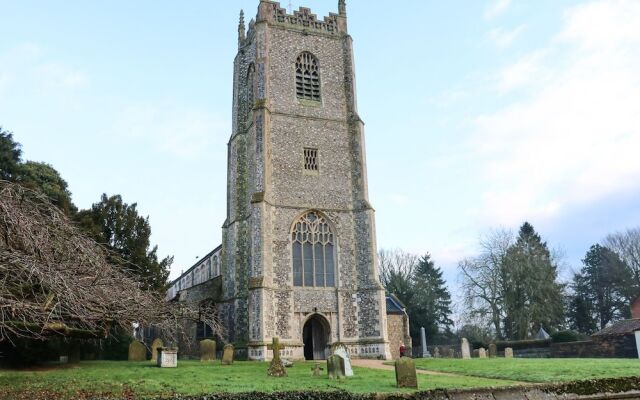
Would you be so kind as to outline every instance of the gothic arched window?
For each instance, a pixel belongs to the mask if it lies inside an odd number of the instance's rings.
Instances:
[[[292,244],[293,278],[294,286],[319,287],[335,287],[335,236],[327,220],[316,212],[312,211],[302,216],[295,224],[292,233]]]
[[[303,52],[298,57],[296,61],[296,93],[298,98],[309,100],[320,101],[320,80],[318,60],[314,55],[308,52]]]

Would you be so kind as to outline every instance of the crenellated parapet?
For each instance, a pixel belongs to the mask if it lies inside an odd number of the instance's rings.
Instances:
[[[288,14],[286,8],[282,7],[279,2],[265,0],[261,0],[257,21],[267,21],[272,24],[290,28],[318,32],[326,34],[335,35],[341,33],[346,33],[346,6],[344,0],[340,0],[339,4],[340,14],[332,13],[320,20],[316,14],[312,13],[311,9],[305,7],[301,7],[292,14]]]

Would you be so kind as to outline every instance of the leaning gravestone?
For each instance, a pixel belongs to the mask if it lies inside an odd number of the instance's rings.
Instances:
[[[495,343],[491,343],[489,346],[489,357],[493,358],[497,356],[497,347]]]
[[[462,358],[465,359],[470,359],[471,357],[469,343],[467,339],[466,338],[462,338],[461,349]]]
[[[479,358],[487,358],[487,354],[485,349],[484,348],[480,348],[478,351],[479,354]]]
[[[146,352],[147,350],[144,344],[137,340],[132,342],[129,346],[128,357],[128,361],[132,361],[137,362],[142,361],[146,361]]]
[[[333,351],[333,354],[339,356],[343,359],[344,363],[344,375],[347,377],[351,377],[354,375],[349,355],[347,349],[344,345],[336,345]]]
[[[337,355],[333,355],[327,358],[327,368],[328,374],[330,379],[339,379],[345,376],[344,369],[344,359]]]
[[[229,365],[233,364],[234,358],[234,347],[232,344],[228,344],[224,346],[222,360],[222,364],[225,365]]]
[[[156,362],[158,357],[158,349],[163,347],[164,345],[162,340],[158,338],[157,338],[152,342],[151,349],[151,353],[152,357],[151,360],[152,362]]]
[[[400,388],[418,388],[416,369],[414,361],[410,358],[406,357],[402,357],[395,362],[395,371],[397,387]]]
[[[505,358],[513,358],[514,354],[513,353],[513,349],[509,347],[505,348]]]
[[[208,362],[216,360],[216,342],[207,338],[206,340],[200,341],[200,358],[201,362]]]

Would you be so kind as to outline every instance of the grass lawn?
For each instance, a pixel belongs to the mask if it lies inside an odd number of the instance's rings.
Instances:
[[[562,382],[595,378],[607,378],[636,376],[640,375],[640,360],[636,359],[518,359],[494,358],[490,359],[473,359],[469,360],[455,359],[416,359],[416,368],[437,371],[456,373],[470,376],[513,380],[527,382]]]
[[[289,376],[284,378],[272,378],[267,376],[268,363],[258,362],[237,362],[230,366],[223,366],[219,363],[207,364],[196,361],[180,361],[178,369],[159,369],[149,362],[137,363],[101,361],[83,362],[75,366],[37,371],[18,371],[0,370],[0,397],[11,398],[17,398],[16,393],[47,391],[57,392],[69,396],[84,391],[99,394],[105,393],[120,394],[129,390],[138,395],[171,394],[208,394],[218,392],[229,392],[317,390],[343,390],[362,393],[408,391],[396,389],[394,372],[354,367],[355,376],[341,381],[332,381],[327,378],[326,369],[321,377],[312,377],[311,369],[314,364],[310,362],[296,362],[293,368],[287,368]],[[418,374],[420,390],[440,388],[463,388],[514,385],[513,381],[491,379],[479,377],[430,376]]]

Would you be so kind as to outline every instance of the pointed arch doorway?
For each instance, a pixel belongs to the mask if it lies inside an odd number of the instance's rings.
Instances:
[[[306,360],[321,360],[326,359],[326,351],[330,336],[330,327],[328,321],[322,316],[318,314],[313,314],[306,322],[303,327],[303,332],[304,354]]]

